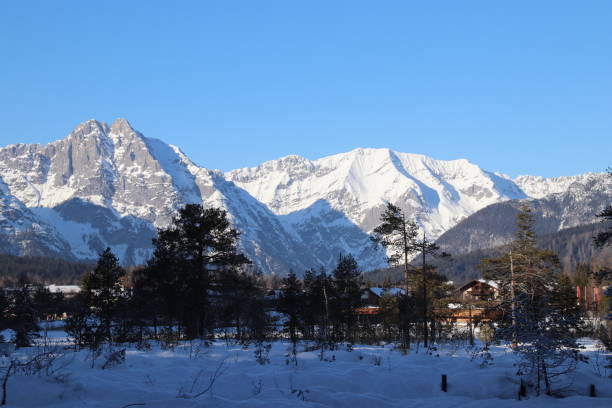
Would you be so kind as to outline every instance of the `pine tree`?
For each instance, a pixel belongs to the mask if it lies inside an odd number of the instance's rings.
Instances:
[[[427,297],[428,291],[428,283],[427,278],[431,271],[431,267],[427,262],[427,258],[432,256],[446,258],[450,255],[440,251],[439,246],[427,238],[424,232],[422,238],[418,238],[418,227],[415,221],[408,219],[400,208],[388,202],[386,209],[380,218],[381,224],[375,228],[371,240],[392,252],[388,259],[391,264],[396,264],[403,260],[404,264],[404,276],[405,296],[410,296],[411,289],[410,285],[411,281],[409,260],[413,254],[420,254],[421,265],[420,274],[421,278],[419,295],[421,312],[420,319],[424,345],[428,347],[430,318],[428,310],[429,301]],[[405,344],[408,348],[410,343],[409,337],[410,323],[408,322],[404,331]],[[408,309],[400,308],[400,312],[404,320],[414,314]],[[408,308],[412,302],[404,299],[401,303]],[[417,296],[413,292],[411,296]]]
[[[538,395],[543,388],[547,394],[552,393],[554,380],[574,370],[579,357],[577,343],[572,331],[579,327],[581,319],[576,309],[568,298],[571,297],[568,280],[558,275],[559,261],[553,252],[537,248],[535,234],[533,229],[534,223],[532,212],[528,206],[522,206],[517,217],[517,231],[514,241],[510,244],[509,251],[499,258],[482,260],[481,266],[486,276],[499,280],[503,311],[509,312],[510,319],[505,319],[495,333],[498,338],[512,341],[514,351],[518,353],[522,360],[518,374],[529,378],[534,384]]]
[[[428,240],[424,231],[421,239],[414,239],[410,244],[413,252],[419,252],[421,261],[420,274],[421,275],[420,288],[421,320],[422,324],[423,342],[424,346],[428,348],[429,338],[430,324],[436,324],[430,317],[428,307],[430,301],[428,297],[429,289],[429,281],[428,277],[435,274],[435,268],[427,263],[427,257],[433,257],[450,258],[449,254],[445,252],[440,252],[440,248],[435,242]]]
[[[387,338],[391,340],[393,329],[399,326],[400,322],[400,304],[399,297],[391,293],[387,290],[384,290],[379,301],[379,314],[382,326]]]
[[[279,310],[287,316],[287,319],[284,325],[289,334],[289,337],[292,344],[292,354],[295,359],[298,339],[298,330],[302,327],[301,310],[301,301],[303,297],[301,293],[301,284],[294,272],[291,270],[287,277],[282,280],[282,294],[279,303]]]
[[[418,225],[412,220],[407,218],[402,210],[398,207],[388,202],[387,206],[380,218],[381,224],[374,229],[374,233],[371,239],[375,244],[380,245],[392,253],[388,258],[388,262],[393,265],[398,264],[403,261],[404,269],[404,282],[406,293],[410,289],[408,286],[410,271],[409,260],[416,250],[414,243],[417,238],[418,232]]]
[[[9,327],[15,331],[15,343],[16,347],[27,347],[31,346],[33,339],[38,336],[40,328],[38,324],[38,314],[35,308],[28,286],[25,286],[20,289],[12,293],[9,305]]]
[[[104,252],[100,254],[95,269],[84,277],[81,285],[83,291],[87,297],[87,303],[92,311],[93,315],[99,322],[98,329],[96,332],[99,341],[108,340],[112,340],[112,333],[113,321],[117,315],[122,294],[121,279],[125,275],[125,271],[120,265],[118,259],[112,252],[110,248],[106,248]]]
[[[34,292],[33,297],[33,301],[38,314],[39,319],[43,320],[48,318],[57,316],[63,312],[65,301],[63,293],[60,292],[56,293],[51,293],[49,290],[42,286],[38,286]]]
[[[149,259],[145,267],[137,270],[132,274],[133,294],[134,299],[143,303],[145,309],[149,311],[151,322],[156,330],[159,316],[160,324],[166,324],[166,333],[171,336],[175,326],[179,322],[182,315],[183,301],[183,295],[186,291],[187,280],[186,276],[188,268],[180,253],[180,244],[178,230],[169,229],[165,230],[159,230],[157,238],[153,240],[154,248],[153,258]]]
[[[510,244],[508,250],[501,257],[495,258],[483,259],[479,266],[485,278],[498,281],[501,299],[505,302],[501,305],[506,308],[512,325],[516,326],[517,303],[520,294],[530,299],[548,292],[550,283],[553,278],[554,273],[558,271],[560,265],[557,256],[551,251],[538,249],[536,245],[535,234],[533,230],[534,222],[532,210],[524,204],[517,215],[517,229],[514,240]]]
[[[225,326],[235,325],[235,340],[244,342],[248,340],[249,335],[252,337],[261,337],[258,331],[262,329],[259,325],[262,317],[257,315],[259,311],[258,307],[262,300],[263,296],[263,290],[262,286],[258,281],[259,273],[251,274],[244,270],[239,270],[235,268],[229,268],[218,272],[214,284],[215,290],[218,294],[218,298],[215,303],[221,319]]]
[[[2,288],[0,288],[0,333],[9,327],[9,307],[10,305],[9,300]],[[0,342],[11,340],[9,339],[3,339],[1,334],[0,336]]]
[[[68,317],[64,323],[66,333],[73,338],[75,349],[76,350],[88,344],[94,343],[93,334],[93,325],[90,320],[92,315],[92,312],[89,305],[88,295],[84,293],[78,293],[67,301],[67,307]]]
[[[333,277],[333,285],[334,293],[333,304],[336,338],[339,340],[350,339],[354,339],[354,331],[356,320],[355,309],[359,306],[361,294],[360,288],[361,284],[361,274],[356,261],[352,255],[340,255],[337,266],[332,273]]]
[[[157,278],[162,278],[168,272],[172,284],[165,296],[168,307],[178,307],[176,312],[184,327],[186,336],[190,338],[203,337],[211,333],[212,317],[209,311],[209,292],[212,288],[211,284],[214,274],[222,270],[236,268],[250,262],[245,256],[236,252],[240,233],[232,227],[225,211],[215,208],[206,208],[198,204],[189,204],[180,210],[169,229],[158,230],[158,237],[154,240],[155,254],[149,265]],[[156,285],[159,289],[163,290],[163,285]]]
[[[566,315],[576,315],[580,314],[580,311],[576,297],[576,288],[570,277],[566,275],[560,275],[556,281],[556,285],[553,292],[551,300],[557,311]]]
[[[403,297],[399,301],[399,309],[401,328],[402,347],[406,348],[410,348],[410,330],[415,317],[414,312],[414,300],[410,285],[412,268],[409,263],[410,258],[416,253],[415,243],[418,235],[418,226],[412,219],[408,219],[401,208],[390,203],[387,203],[387,207],[380,217],[381,224],[374,229],[374,233],[371,239],[375,244],[380,245],[390,253],[388,260],[389,264],[396,265],[403,262],[403,280],[405,292]]]
[[[305,330],[308,330],[310,338],[315,338],[322,344],[330,341],[329,331],[330,319],[330,311],[329,298],[332,292],[333,286],[330,278],[322,268],[319,272],[311,269],[305,272],[303,281],[305,293],[304,304],[304,320]]]

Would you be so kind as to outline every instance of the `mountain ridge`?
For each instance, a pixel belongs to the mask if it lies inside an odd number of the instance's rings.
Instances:
[[[75,259],[93,259],[104,245],[111,246],[125,263],[143,263],[151,253],[151,247],[145,241],[155,234],[155,229],[167,226],[178,209],[189,202],[224,208],[238,229],[242,231],[241,248],[262,271],[283,273],[290,269],[302,271],[308,268],[331,268],[341,253],[353,253],[364,270],[384,265],[384,254],[372,248],[368,238],[387,202],[397,204],[415,219],[431,238],[437,238],[473,214],[489,206],[513,200],[539,199],[601,181],[602,176],[595,173],[549,179],[526,175],[515,179],[485,170],[466,159],[438,160],[419,154],[397,152],[390,149],[359,148],[314,160],[291,155],[250,167],[224,172],[199,166],[193,162],[176,146],[145,136],[133,128],[126,119],[118,119],[111,125],[92,119],[79,124],[66,138],[45,145],[18,143],[0,149],[0,176],[7,186],[0,193],[6,202],[19,202],[34,224],[46,227],[47,246],[67,249]]]

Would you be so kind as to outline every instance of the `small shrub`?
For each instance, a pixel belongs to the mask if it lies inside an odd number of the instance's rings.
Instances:
[[[269,354],[272,346],[271,344],[266,344],[265,346],[262,342],[258,342],[255,349],[254,354],[255,356],[255,360],[261,365],[269,364],[270,362]]]
[[[102,366],[101,368],[104,369],[111,368],[118,365],[122,364],[125,362],[126,350],[124,349],[120,349],[122,350],[113,351],[109,353],[106,357],[106,361],[105,362]]]

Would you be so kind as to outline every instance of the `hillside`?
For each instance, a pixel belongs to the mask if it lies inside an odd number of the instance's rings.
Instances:
[[[612,265],[612,247],[609,246],[598,250],[593,244],[593,237],[602,226],[597,223],[567,229],[538,237],[538,247],[545,249],[549,249],[558,254],[562,265],[562,272],[572,274],[577,263],[591,263],[595,270]],[[470,252],[453,255],[451,261],[434,261],[438,271],[456,284],[460,285],[470,280],[483,277],[478,269],[478,265],[483,258],[499,256],[503,252],[504,246],[498,246],[493,248],[479,249]],[[375,284],[381,284],[387,276],[394,282],[398,282],[402,279],[403,267],[391,267],[365,273],[364,278]]]

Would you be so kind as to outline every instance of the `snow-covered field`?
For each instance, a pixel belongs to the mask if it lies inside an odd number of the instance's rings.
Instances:
[[[270,363],[260,364],[255,359],[253,344],[249,348],[217,342],[207,347],[196,342],[183,344],[173,350],[163,350],[156,344],[147,352],[128,347],[124,364],[102,369],[104,354],[96,360],[93,369],[88,351],[61,350],[66,354],[54,363],[54,367],[64,367],[49,375],[14,375],[8,382],[8,407],[15,407],[169,407],[348,407],[497,407],[515,406],[526,407],[612,407],[612,379],[607,378],[603,366],[604,355],[597,352],[592,342],[587,344],[586,354],[590,356],[590,363],[581,363],[576,373],[568,380],[564,398],[536,397],[532,393],[527,400],[517,401],[518,381],[516,375],[515,356],[504,347],[492,347],[492,365],[481,368],[482,358],[473,358],[464,345],[443,345],[433,355],[412,351],[405,356],[391,346],[355,346],[351,351],[342,345],[339,350],[324,353],[322,361],[320,351],[304,351],[303,344],[297,357],[297,366],[287,360],[288,344],[279,342],[273,343],[268,356]],[[440,391],[441,374],[448,376],[448,393]],[[590,383],[596,385],[597,398],[587,397]],[[37,349],[20,349],[19,353],[34,354]],[[207,393],[191,398],[208,388]],[[59,336],[53,341],[63,344]]]

